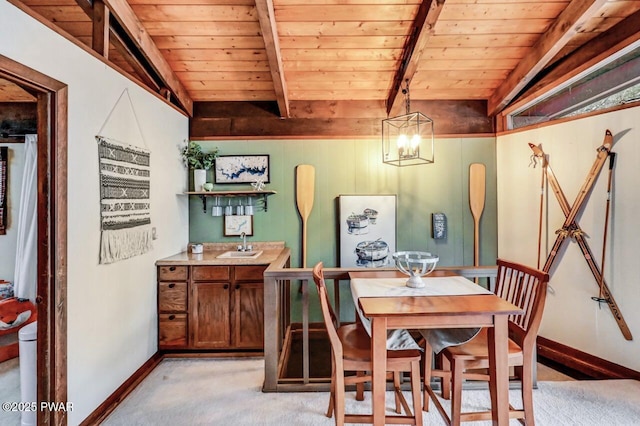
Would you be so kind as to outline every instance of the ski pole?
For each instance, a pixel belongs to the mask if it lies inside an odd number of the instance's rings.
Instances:
[[[601,264],[601,274],[599,282],[599,297],[592,297],[592,299],[600,303],[603,302],[607,302],[607,299],[603,297],[604,295],[604,279],[605,269],[606,249],[606,245],[608,233],[608,227],[611,195],[612,183],[612,177],[616,153],[610,151],[609,156],[609,168],[607,189],[607,193],[604,228],[603,235],[603,244]]]

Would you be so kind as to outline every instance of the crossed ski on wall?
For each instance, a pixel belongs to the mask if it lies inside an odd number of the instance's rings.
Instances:
[[[606,130],[603,144],[597,150],[597,155],[593,165],[572,206],[570,205],[553,172],[543,151],[539,146],[529,143],[535,157],[542,161],[543,172],[565,216],[565,220],[561,228],[556,232],[557,237],[544,265],[543,271],[548,273],[552,266],[563,243],[569,237],[574,237],[597,283],[600,287],[603,301],[607,303],[622,333],[626,340],[632,340],[632,335],[628,326],[604,279],[581,229],[576,221],[576,217],[584,204],[595,183],[598,175],[610,154],[613,143],[613,137],[610,131]]]

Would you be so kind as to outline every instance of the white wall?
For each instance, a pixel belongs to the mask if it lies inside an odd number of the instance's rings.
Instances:
[[[68,299],[68,400],[74,404],[74,410],[69,415],[69,425],[80,423],[157,350],[155,261],[186,249],[188,234],[188,210],[187,197],[178,195],[184,191],[187,177],[178,155],[178,145],[188,137],[188,118],[133,83],[111,68],[29,17],[5,1],[0,0],[0,54],[6,56],[68,85]],[[151,193],[152,223],[157,229],[158,236],[152,252],[109,265],[98,265],[100,229],[98,159],[95,137],[125,88],[129,94],[146,144],[151,151]],[[126,111],[129,106],[125,95],[120,106],[126,109],[114,114],[102,134],[118,139],[135,138],[136,117]],[[126,140],[134,145],[141,142]]]
[[[547,299],[540,335],[552,340],[640,372],[640,287],[638,281],[638,253],[640,249],[640,227],[638,221],[640,206],[640,192],[637,185],[640,178],[640,129],[637,124],[640,108],[632,108],[569,122],[497,137],[498,250],[499,256],[535,266],[537,262],[538,220],[539,214],[541,167],[529,167],[531,151],[527,143],[540,144],[548,155],[550,164],[570,204],[574,201],[596,158],[596,148],[602,144],[606,128],[613,133],[615,142],[612,150],[617,153],[614,175],[605,264],[605,279],[634,337],[632,341],[625,340],[607,305],[600,306],[590,298],[598,295],[598,286],[574,240],[566,241],[551,270],[550,290]],[[608,171],[608,159],[577,221],[586,234],[586,238],[598,265],[601,265]],[[552,192],[547,191],[544,227],[544,252],[542,258],[542,265],[555,240],[555,231],[564,223],[564,216]]]
[[[5,235],[0,235],[0,278],[8,281],[13,282],[15,269],[15,258],[17,235],[17,222],[24,165],[24,143],[13,143],[9,144],[0,144],[0,146],[4,146],[8,147],[9,156],[7,181],[8,185],[7,190],[7,204],[9,209],[7,213],[7,226]]]

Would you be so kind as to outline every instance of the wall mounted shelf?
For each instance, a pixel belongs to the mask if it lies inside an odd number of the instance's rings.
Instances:
[[[185,194],[190,195],[198,196],[202,198],[204,211],[206,214],[206,197],[245,197],[262,198],[264,205],[264,211],[267,211],[267,196],[273,195],[278,192],[270,190],[260,191],[247,190],[245,191],[201,191],[193,192],[195,191],[185,192]]]

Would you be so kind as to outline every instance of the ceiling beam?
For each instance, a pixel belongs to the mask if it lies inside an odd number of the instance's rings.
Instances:
[[[316,139],[351,138],[363,139],[381,136],[380,116],[385,110],[384,102],[358,101],[292,101],[291,102],[291,117],[283,121],[275,112],[276,102],[196,102],[194,106],[194,115],[190,121],[190,140],[234,139],[281,139],[312,138]],[[473,135],[495,135],[494,120],[486,115],[486,100],[460,101],[418,101],[414,104],[421,109],[428,109],[434,120],[438,122],[438,137]]]
[[[289,102],[287,93],[287,89],[279,43],[274,8],[272,0],[256,0],[256,9],[258,16],[267,56],[277,101],[281,117],[286,118],[290,116]]]
[[[110,36],[110,41],[113,46],[120,54],[127,63],[133,69],[136,74],[144,84],[156,92],[160,92],[161,88],[154,79],[149,71],[137,58],[134,52],[131,51],[127,44],[122,38],[122,36],[111,29]]]
[[[101,0],[94,0],[93,7],[87,0],[76,0],[76,2],[93,22],[92,39],[92,48],[106,59],[108,59],[108,55],[109,45],[111,44],[133,70],[135,74],[142,82],[154,91],[159,91],[160,87],[143,64],[139,61],[134,52],[130,50],[126,43],[122,38],[110,25],[110,14],[109,10]]]
[[[92,16],[93,25],[92,32],[92,48],[106,59],[109,59],[109,35],[110,31],[109,20],[109,9],[107,8],[102,0],[93,0]]]
[[[131,40],[151,66],[165,85],[168,90],[172,93],[177,102],[189,116],[193,116],[193,102],[188,93],[181,83],[156,45],[149,34],[131,8],[126,0],[104,0],[111,13],[121,25]]]
[[[488,101],[488,115],[495,115],[501,112],[518,94],[556,55],[569,41],[573,36],[577,34],[585,23],[597,13],[608,0],[572,0],[571,2],[541,37],[524,59],[523,58],[509,75],[505,81],[494,93]]]
[[[388,116],[397,105],[401,97],[402,90],[401,89],[403,82],[409,84],[417,70],[419,60],[433,32],[434,27],[444,6],[445,0],[423,0],[420,5],[412,26],[412,30],[407,39],[403,48],[400,65],[395,74],[392,86],[386,101],[386,112]]]

